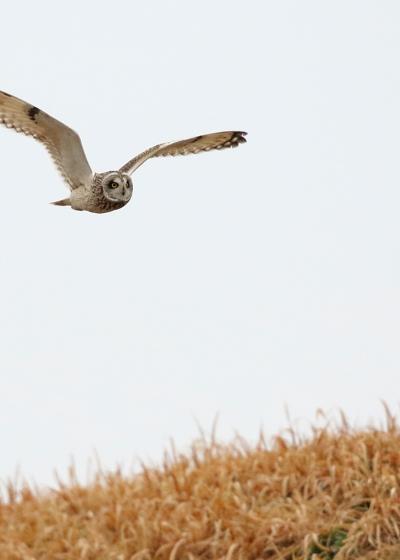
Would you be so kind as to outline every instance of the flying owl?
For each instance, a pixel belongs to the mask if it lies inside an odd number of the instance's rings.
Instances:
[[[59,206],[69,206],[76,210],[84,210],[96,213],[103,213],[120,209],[130,201],[133,192],[132,173],[148,159],[154,157],[193,154],[204,151],[234,147],[246,141],[245,132],[231,131],[206,134],[180,141],[160,144],[150,148],[136,156],[116,171],[110,171],[103,173],[93,173],[86,157],[78,134],[61,122],[34,106],[7,93],[0,91],[0,123],[19,132],[29,135],[43,143],[69,187],[71,192],[68,198],[52,203]]]

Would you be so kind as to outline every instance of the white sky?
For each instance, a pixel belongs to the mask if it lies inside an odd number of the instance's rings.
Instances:
[[[262,425],[269,436],[286,425],[285,404],[295,419],[311,420],[318,406],[330,412],[342,408],[358,425],[383,418],[381,398],[397,410],[400,357],[400,4],[394,1],[217,1],[89,2],[12,2],[2,7],[1,88],[31,102],[78,130],[95,171],[113,170],[140,151],[156,143],[235,127],[249,132],[247,145],[235,150],[192,157],[150,161],[134,175],[135,195],[128,207],[108,215],[93,215],[47,204],[68,194],[44,149],[31,139],[0,129],[1,203],[0,212],[0,393],[1,479],[13,476],[18,466],[24,476],[41,484],[52,483],[54,468],[64,474],[72,456],[83,471],[95,449],[106,467],[159,458],[172,437],[182,450],[198,435],[196,421],[208,431],[219,412],[219,437],[229,440],[236,431],[253,441]]]

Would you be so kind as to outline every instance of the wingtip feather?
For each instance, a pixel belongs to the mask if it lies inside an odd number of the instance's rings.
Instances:
[[[236,131],[232,133],[232,137],[221,146],[222,147],[235,147],[239,146],[239,145],[247,142],[247,140],[245,137],[247,134],[247,132],[241,131]]]

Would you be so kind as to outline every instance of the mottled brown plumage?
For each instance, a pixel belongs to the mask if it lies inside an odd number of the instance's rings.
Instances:
[[[233,147],[245,142],[245,132],[230,131],[206,134],[180,141],[159,144],[137,155],[118,170],[99,174],[93,173],[87,160],[78,134],[62,123],[36,107],[7,93],[0,91],[0,123],[19,132],[29,135],[43,143],[69,187],[71,191],[70,197],[53,203],[60,206],[70,206],[74,209],[100,213],[110,212],[126,205],[132,197],[133,187],[130,175],[148,159],[154,157],[184,155]]]

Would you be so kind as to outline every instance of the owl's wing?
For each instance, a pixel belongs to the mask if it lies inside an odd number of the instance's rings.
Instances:
[[[204,151],[234,147],[246,142],[245,137],[247,133],[238,131],[228,131],[201,135],[196,137],[174,142],[160,144],[148,149],[125,164],[120,170],[121,172],[131,174],[149,158],[163,156],[171,156],[193,154]]]
[[[43,143],[49,152],[61,174],[72,190],[81,186],[89,187],[92,181],[93,173],[86,158],[79,136],[70,128],[41,110],[7,93],[0,91],[0,123],[19,132],[29,135]]]

